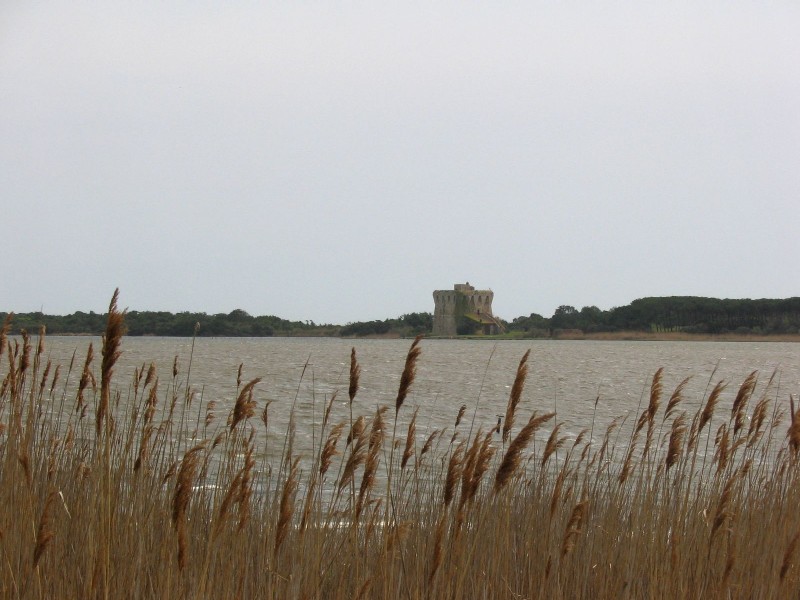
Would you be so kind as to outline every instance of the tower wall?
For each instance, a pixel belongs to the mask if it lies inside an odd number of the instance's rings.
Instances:
[[[469,313],[489,316],[493,316],[492,310],[493,292],[489,290],[476,290],[468,284],[455,284],[453,290],[438,290],[433,292],[434,304],[433,335],[450,337],[457,335],[458,323],[461,317]]]

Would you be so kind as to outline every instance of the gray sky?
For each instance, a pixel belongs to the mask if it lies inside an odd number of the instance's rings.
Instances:
[[[800,2],[347,2],[11,2],[0,7],[0,252],[3,258],[0,310],[58,313],[106,309],[115,286],[121,289],[121,304],[135,310],[227,312],[239,307],[251,313],[337,324],[433,310],[432,291],[465,281],[495,291],[494,312],[507,319],[536,312],[549,317],[559,304],[611,308],[644,296],[784,297],[800,295]]]

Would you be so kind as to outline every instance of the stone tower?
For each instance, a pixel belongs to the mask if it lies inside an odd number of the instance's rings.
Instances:
[[[453,290],[437,290],[433,292],[435,305],[433,323],[433,336],[453,337],[461,333],[484,334],[496,334],[502,330],[502,324],[493,316],[492,309],[493,292],[489,290],[477,290],[468,283],[462,284],[455,284]]]

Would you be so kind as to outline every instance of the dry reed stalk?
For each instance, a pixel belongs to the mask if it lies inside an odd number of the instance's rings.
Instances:
[[[790,424],[786,434],[789,442],[789,446],[794,456],[796,457],[800,451],[800,407],[795,411],[794,398],[790,394]]]
[[[415,409],[408,427],[404,451],[401,460],[401,470],[405,469],[406,465],[413,454],[416,428],[416,420],[419,408],[420,407],[415,408]]]
[[[93,389],[96,389],[96,381],[91,371],[90,366],[93,359],[93,344],[90,342],[83,368],[79,381],[75,411],[79,413],[85,404],[84,393],[90,382],[92,385]]]
[[[727,426],[723,423],[718,430],[715,440],[715,444],[717,447],[714,458],[717,462],[717,475],[720,475],[725,469],[728,463],[728,459],[730,455],[729,438],[729,431]]]
[[[396,415],[407,397],[407,395],[416,376],[417,366],[417,362],[421,352],[419,344],[423,336],[419,334],[414,340],[408,352],[405,363],[404,369],[402,373],[396,400]]]
[[[494,492],[497,493],[506,485],[518,468],[523,450],[527,447],[539,427],[555,416],[555,413],[548,413],[538,417],[535,411],[527,423],[512,441],[496,473],[494,487]]]
[[[683,390],[691,379],[691,375],[682,380],[676,387],[668,401],[665,411],[665,419],[668,419],[683,399]]]
[[[709,540],[709,553],[716,534],[732,515],[728,509],[733,492],[733,488],[738,478],[738,473],[734,473],[728,480],[718,501],[715,513]]]
[[[172,504],[172,522],[178,538],[178,569],[183,570],[186,564],[187,556],[186,515],[191,495],[192,487],[199,460],[199,454],[205,447],[205,442],[186,452],[180,464]]]
[[[273,556],[276,557],[280,548],[287,536],[289,528],[294,512],[294,507],[295,495],[298,485],[298,465],[301,457],[297,457],[292,461],[289,474],[285,483],[281,496],[278,519],[276,530],[274,549]]]
[[[46,388],[47,381],[52,365],[51,361],[49,359],[46,364],[45,369],[42,375],[40,380],[40,384],[38,394],[38,399],[40,403],[43,397],[45,386]]]
[[[358,418],[362,425],[358,432],[351,431],[351,435],[356,434],[350,454],[346,462],[339,481],[338,487],[339,493],[352,482],[356,471],[366,458],[366,448],[368,441],[368,436],[365,435],[365,428],[363,427],[363,418]],[[348,436],[348,444],[352,440]]]
[[[439,520],[436,529],[434,540],[434,546],[430,564],[430,569],[428,577],[429,597],[432,595],[432,590],[436,575],[442,563],[442,556],[443,542],[445,530],[445,526],[447,514],[444,511]]]
[[[103,422],[107,415],[109,407],[111,394],[111,381],[114,366],[121,354],[120,346],[122,338],[125,332],[125,311],[120,312],[117,308],[117,303],[120,289],[116,288],[110,303],[106,328],[103,340],[101,370],[101,394],[96,416],[96,434],[100,434]]]
[[[28,332],[24,328],[20,332],[23,342],[22,346],[23,350],[18,362],[17,373],[17,380],[21,382],[24,378],[24,375],[30,365],[31,346]]]
[[[481,449],[482,431],[479,429],[464,457],[461,470],[461,494],[459,504],[459,508],[463,507],[469,498],[469,490],[474,473],[478,455]]]
[[[519,363],[518,367],[509,397],[502,432],[503,443],[507,442],[509,435],[514,423],[515,412],[522,395],[528,370],[527,362],[530,354],[530,348],[524,354]]]
[[[585,499],[576,504],[571,513],[570,518],[566,526],[564,537],[562,543],[561,554],[562,558],[566,557],[574,548],[577,538],[582,531],[582,526],[585,519],[588,508],[588,499]]]
[[[462,440],[451,455],[448,462],[448,468],[446,476],[443,499],[446,508],[450,505],[454,496],[456,484],[461,475],[462,463],[464,455],[464,449],[466,444],[466,440]]]
[[[257,377],[242,387],[236,401],[231,418],[230,431],[232,432],[241,421],[246,420],[254,416],[255,412],[256,403],[253,399],[253,388],[261,381],[262,377]]]
[[[666,459],[666,469],[667,471],[680,460],[684,437],[686,430],[686,413],[685,411],[675,418],[672,424]]]
[[[758,371],[753,371],[747,377],[741,385],[732,405],[731,413],[731,417],[734,421],[733,435],[736,437],[744,424],[746,406],[754,391],[758,377]]]
[[[442,432],[438,430],[434,430],[429,436],[424,443],[420,451],[419,455],[420,461],[424,455],[431,449],[432,445],[435,440]]]
[[[474,467],[472,471],[471,478],[468,489],[468,500],[470,501],[474,499],[480,486],[481,480],[488,469],[495,452],[495,448],[491,445],[493,430],[485,435],[481,444],[479,452],[477,453]]]
[[[628,447],[618,479],[619,484],[623,485],[632,471],[633,460],[632,461],[641,428],[637,425]]]
[[[336,447],[346,424],[342,422],[331,428],[320,456],[319,467],[319,473],[320,477],[324,477],[331,464],[333,457],[339,454]]]
[[[698,427],[698,436],[708,422],[712,419],[714,411],[722,393],[727,386],[724,382],[720,381],[713,389],[701,414],[701,415]]]
[[[135,473],[139,472],[141,468],[147,459],[149,454],[149,441],[153,432],[153,428],[151,424],[147,423],[143,429],[138,452],[133,469]]]
[[[562,447],[566,439],[566,437],[558,438],[558,433],[563,423],[559,422],[554,427],[546,443],[540,465],[543,469],[549,459],[556,451]],[[578,445],[587,431],[584,429],[576,439],[574,445]]]
[[[47,547],[55,535],[51,523],[51,510],[58,492],[52,489],[47,497],[39,522],[37,530],[33,558],[33,568],[36,569]]]
[[[792,538],[788,544],[784,554],[779,576],[782,583],[793,565],[792,559],[800,540],[800,531],[798,531]]]
[[[360,587],[358,592],[356,596],[355,595],[355,600],[362,600],[367,597],[371,589],[373,580],[371,577],[366,579]]]
[[[654,375],[651,385],[650,398],[648,408],[646,412],[647,418],[650,423],[654,422],[660,403],[663,386],[662,382],[663,378],[664,367],[660,367]]]
[[[338,391],[334,391],[331,395],[331,397],[327,405],[323,418],[321,429],[322,433],[326,428],[327,424],[329,420],[330,414],[335,403],[336,399],[338,395]]]
[[[0,327],[0,358],[5,350],[7,342],[7,336],[11,326],[11,324],[14,314],[12,311],[11,313],[7,314],[4,320],[2,327]]]
[[[462,405],[457,415],[454,428],[457,429],[464,415],[467,408],[467,406],[466,405]]]
[[[562,491],[565,480],[572,472],[565,463],[560,470],[555,483],[554,486],[549,509],[549,514],[551,521],[555,513]]]
[[[361,368],[357,360],[355,347],[351,347],[350,373],[349,380],[349,386],[348,393],[351,407],[358,391],[361,372]]]
[[[346,439],[346,446],[349,446],[353,441],[358,439],[361,435],[364,430],[365,422],[365,418],[362,414],[351,426],[351,428],[347,438]]]
[[[148,368],[144,383],[143,388],[145,388],[149,385],[155,381],[157,372],[155,364],[151,362]]]
[[[764,394],[755,405],[748,430],[747,435],[747,444],[748,448],[754,446],[762,436],[763,432],[762,428],[766,418],[769,402],[769,398]]]
[[[215,539],[221,531],[225,523],[227,514],[228,514],[232,505],[237,501],[240,496],[241,481],[243,476],[243,471],[241,468],[231,481],[220,505],[217,518],[215,520],[213,538]]]
[[[384,434],[384,429],[383,414],[389,407],[380,407],[376,412],[372,422],[365,466],[356,506],[355,517],[357,521],[361,514],[365,499],[371,491],[374,485],[381,452],[383,448]]]
[[[248,520],[250,515],[250,500],[252,496],[252,473],[255,463],[253,456],[254,446],[251,439],[247,442],[246,447],[244,463],[242,470],[242,476],[240,480],[239,493],[237,501],[239,506],[239,518],[237,531],[241,532]]]

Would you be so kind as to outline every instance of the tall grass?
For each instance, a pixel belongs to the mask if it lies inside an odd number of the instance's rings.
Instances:
[[[99,387],[94,372],[94,348],[62,369],[47,360],[45,331],[8,340],[8,320],[0,330],[0,360],[5,368],[0,393],[0,596],[21,598],[796,598],[800,587],[800,410],[790,398],[781,398],[774,381],[751,374],[727,397],[725,382],[716,382],[693,415],[683,408],[685,380],[667,398],[661,369],[654,375],[647,402],[630,426],[630,435],[619,436],[620,420],[595,435],[593,422],[570,442],[555,414],[527,408],[520,398],[527,373],[528,354],[522,357],[513,385],[504,430],[474,430],[460,423],[467,407],[454,407],[454,428],[417,439],[416,425],[426,417],[405,405],[425,340],[414,340],[403,368],[392,422],[391,405],[365,410],[356,402],[361,368],[352,350],[346,419],[331,418],[335,397],[328,401],[314,430],[317,439],[309,456],[294,450],[294,423],[275,441],[267,431],[268,409],[253,395],[259,380],[236,380],[237,397],[226,416],[213,398],[202,406],[177,368],[163,375],[151,364],[136,369],[131,380],[117,380],[114,366],[124,348],[124,319],[114,294],[103,344]],[[407,430],[397,431],[398,414],[413,411]],[[274,462],[265,445],[284,449]],[[535,444],[537,431],[547,442]]]

